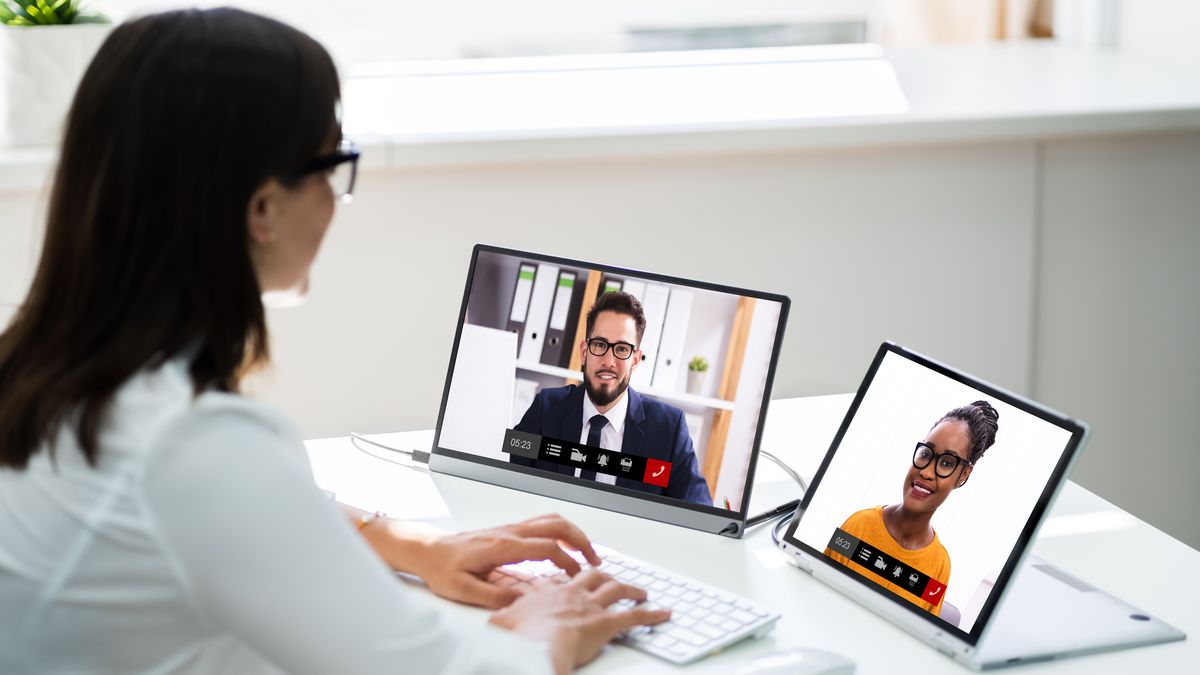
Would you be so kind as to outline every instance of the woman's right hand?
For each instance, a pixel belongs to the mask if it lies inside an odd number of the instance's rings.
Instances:
[[[647,598],[643,589],[619,582],[598,571],[588,570],[563,583],[548,583],[526,593],[507,607],[496,612],[489,618],[492,624],[550,643],[550,652],[556,672],[563,675],[588,662],[620,632],[637,626],[658,624],[670,619],[670,611],[665,609],[650,609],[638,606],[625,610],[609,610],[609,605],[626,598],[640,603]]]

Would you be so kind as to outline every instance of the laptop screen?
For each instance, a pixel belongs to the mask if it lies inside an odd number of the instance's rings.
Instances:
[[[438,428],[434,451],[580,488],[570,499],[598,504],[597,491],[626,495],[689,509],[743,516],[787,308],[787,298],[659,275],[478,245],[475,251]]]
[[[802,506],[802,516],[787,534],[788,541],[903,605],[974,644],[1035,531],[1084,433],[1081,425],[1014,396],[887,343],[880,350]]]

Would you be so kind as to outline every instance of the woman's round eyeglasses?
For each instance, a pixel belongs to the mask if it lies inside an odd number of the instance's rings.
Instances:
[[[913,457],[913,466],[918,469],[925,469],[931,462],[935,462],[935,472],[938,477],[947,478],[954,474],[961,463],[971,467],[973,463],[950,452],[934,453],[934,447],[924,442],[917,442]]]

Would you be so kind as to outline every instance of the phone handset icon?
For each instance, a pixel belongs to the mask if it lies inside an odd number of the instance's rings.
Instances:
[[[930,592],[929,595],[931,598],[938,595],[942,589],[941,587],[937,587]]]
[[[666,468],[666,465],[660,465],[657,471],[653,472],[651,476],[656,478],[662,475]]]

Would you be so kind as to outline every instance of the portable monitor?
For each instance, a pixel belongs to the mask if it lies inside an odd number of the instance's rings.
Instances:
[[[780,544],[805,569],[953,657],[977,668],[1181,638],[1182,634],[1101,592],[1079,592],[1087,586],[1046,565],[1021,563],[1085,438],[1087,429],[1082,423],[894,344],[885,342],[879,349],[834,440]],[[1020,621],[994,621],[1002,597],[1006,616]],[[1005,623],[1005,630],[987,631],[995,623]],[[1046,606],[1055,607],[1054,617],[1046,617]]]
[[[474,247],[429,464],[433,470],[729,536],[742,535],[763,426],[790,301],[783,296],[478,244]]]

